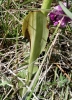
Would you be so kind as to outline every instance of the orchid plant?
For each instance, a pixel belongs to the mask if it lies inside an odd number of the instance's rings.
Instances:
[[[43,0],[43,3],[40,11],[32,11],[32,12],[30,11],[27,16],[25,16],[22,27],[22,32],[24,36],[25,37],[29,39],[30,43],[30,48],[31,48],[30,52],[30,56],[28,70],[26,85],[30,86],[28,85],[30,85],[30,81],[32,77],[34,68],[35,68],[34,63],[34,62],[39,56],[42,51],[45,47],[48,36],[48,32],[49,34],[47,27],[47,23],[48,25],[47,20],[47,14],[50,18],[51,23],[52,22],[54,26],[58,25],[58,24],[62,18],[63,16],[63,14],[65,14],[60,6],[61,5],[59,5],[53,8],[55,9],[48,14],[49,13],[45,10],[50,9],[52,1],[53,0]],[[66,16],[65,15],[60,25],[61,27],[65,27],[68,22],[72,20],[68,17]],[[27,90],[26,86],[23,90],[22,96],[23,98],[27,95],[25,95]],[[33,87],[33,89],[38,79],[38,76],[35,81],[35,83]],[[66,6],[66,3],[63,4]]]
[[[38,58],[40,54],[43,50],[45,47],[48,35],[47,22],[47,11],[44,10],[46,9],[50,9],[50,8],[52,1],[53,0],[43,0],[43,5],[42,3],[41,11],[31,11],[33,12],[30,11],[27,16],[25,16],[22,27],[22,32],[24,36],[25,37],[29,39],[30,41],[30,48],[31,48],[30,52],[30,56],[28,70],[27,78],[26,85],[29,85],[30,83],[31,78],[33,74],[33,71],[35,67],[33,62]],[[22,95],[23,97],[26,92],[28,90],[25,88],[24,87]]]

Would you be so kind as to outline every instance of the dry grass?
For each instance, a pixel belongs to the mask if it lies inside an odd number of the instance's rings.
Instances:
[[[21,87],[18,86],[18,81],[22,82],[24,86],[25,84],[25,77],[22,72],[26,73],[26,70],[28,66],[28,62],[30,53],[30,47],[29,42],[26,42],[21,33],[21,26],[23,17],[27,14],[30,8],[37,7],[39,8],[41,5],[42,1],[40,0],[35,2],[24,4],[23,0],[17,1],[12,0],[11,2],[4,1],[1,5],[0,8],[0,100],[21,100],[21,98],[19,94],[19,91]],[[37,58],[39,59],[35,61],[35,65],[39,66],[40,69],[41,67],[41,72],[39,76],[39,78],[33,93],[32,98],[31,100],[71,100],[72,96],[72,28],[68,26],[64,29],[61,29],[59,28],[56,34],[54,39],[50,44],[50,46],[48,50],[47,48],[49,43],[47,43],[45,54],[41,57]],[[50,36],[52,36],[52,29],[53,31],[56,29],[51,27],[50,30]],[[23,76],[17,76],[21,71],[22,75]],[[29,88],[28,86],[25,87]],[[34,78],[33,79],[34,81]]]

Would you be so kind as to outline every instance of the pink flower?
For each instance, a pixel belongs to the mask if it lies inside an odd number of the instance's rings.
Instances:
[[[55,26],[59,24],[60,21],[62,18],[63,17],[63,19],[60,25],[61,27],[65,27],[67,25],[67,23],[71,21],[71,19],[68,16],[64,16],[65,14],[60,6],[60,5],[54,7],[54,10],[51,11],[50,13],[48,14],[50,18],[51,23]],[[63,4],[66,6],[66,3]],[[64,16],[64,17],[63,16]]]

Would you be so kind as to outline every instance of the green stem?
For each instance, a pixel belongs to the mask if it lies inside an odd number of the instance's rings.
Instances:
[[[50,9],[52,1],[53,0],[43,0],[43,3],[41,9],[44,9],[42,11],[47,17],[48,12],[44,10],[46,9]]]

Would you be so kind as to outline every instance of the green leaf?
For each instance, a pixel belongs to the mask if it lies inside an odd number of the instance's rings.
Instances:
[[[39,11],[34,11],[36,12],[31,12],[25,17],[22,28],[23,35],[26,37],[30,40],[31,48],[30,57],[28,71],[28,80],[30,80],[33,72],[34,64],[33,63],[37,58],[43,50],[45,47],[47,40],[48,34],[47,23],[47,19],[45,15],[41,12]]]
[[[23,70],[17,73],[17,76],[21,78],[25,78],[27,74],[27,70],[24,70],[23,68]]]
[[[69,88],[68,86],[67,86],[65,94],[65,96],[64,100],[68,100],[69,90],[68,92]]]
[[[72,13],[65,7],[61,1],[59,1],[59,3],[61,7],[67,16],[72,19]]]
[[[28,70],[28,72],[26,84],[29,85],[31,78],[33,74],[33,73],[37,71],[37,69],[35,69],[34,62],[39,56],[42,51],[44,50],[47,40],[48,35],[47,22],[47,17],[40,11],[36,11],[32,12],[28,12],[30,13],[24,18],[22,29],[22,32],[24,36],[25,37],[29,39],[30,43],[30,49],[31,47],[30,56]],[[23,89],[22,96],[26,93],[27,89],[24,87]]]
[[[1,4],[2,0],[1,2],[0,0],[0,6]]]
[[[66,79],[62,74],[61,72],[59,79],[58,84],[59,88],[60,87],[64,86],[67,81],[67,77]]]
[[[4,1],[6,0],[0,0],[0,6]]]
[[[11,87],[13,87],[13,85],[8,83],[8,82],[3,80],[1,84],[0,82],[0,86],[4,86],[7,85]]]
[[[34,64],[33,73],[34,75],[38,70],[38,66],[35,66]]]
[[[2,81],[4,82],[0,83],[0,86],[4,86],[8,84],[8,82],[6,81]]]
[[[47,20],[43,13],[39,12],[31,12],[30,18],[29,19],[29,23],[28,30],[30,35],[31,43],[31,49],[30,60],[31,58],[30,62],[33,62],[35,59],[36,61],[36,59],[43,50],[46,44],[48,35],[48,30],[46,26],[47,24]]]
[[[2,4],[4,0],[0,0],[0,6]]]

